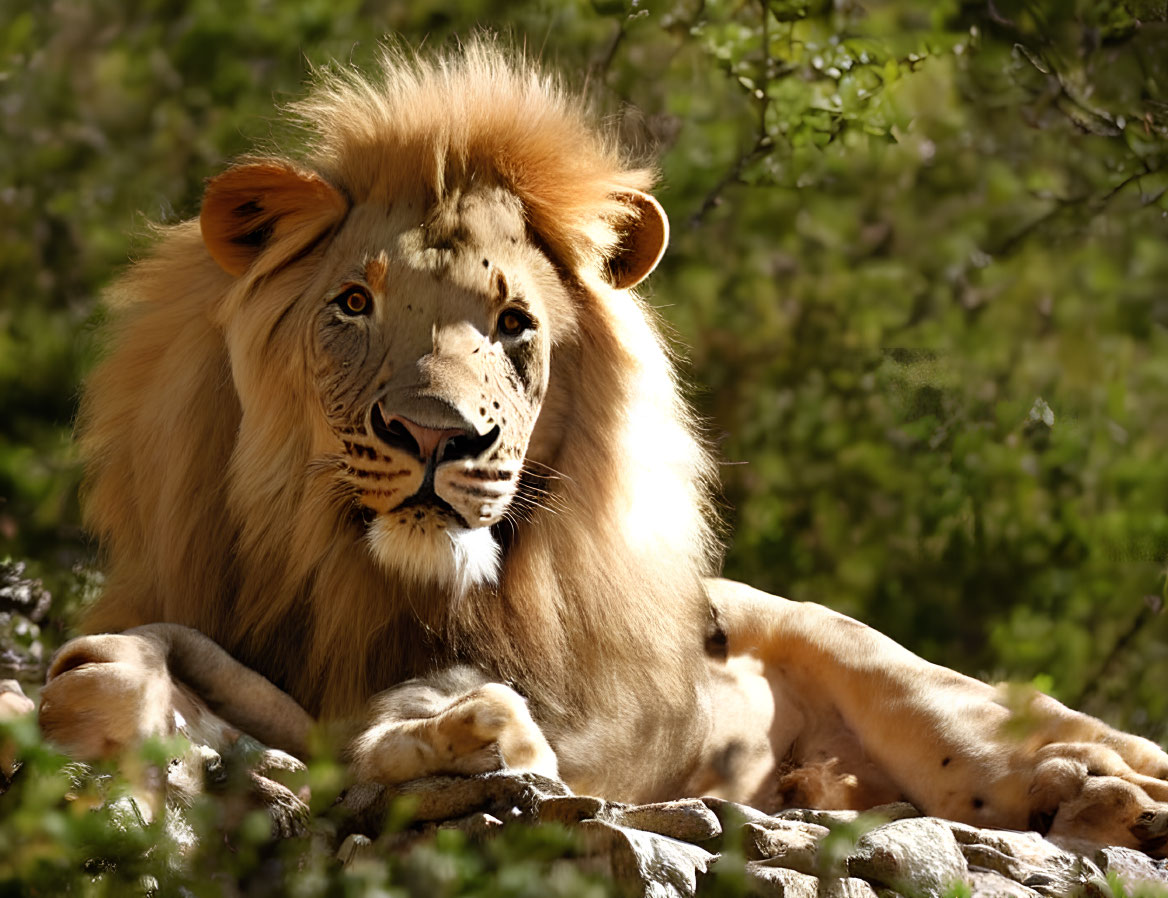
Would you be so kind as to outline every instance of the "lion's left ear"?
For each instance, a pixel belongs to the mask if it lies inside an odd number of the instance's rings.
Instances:
[[[232,276],[241,276],[267,248],[283,242],[289,251],[302,249],[338,222],[347,210],[347,202],[337,190],[317,174],[302,170],[283,160],[271,159],[236,165],[208,181],[199,221],[204,242],[212,258]]]
[[[615,195],[620,201],[630,207],[630,215],[620,235],[620,240],[615,252],[608,261],[609,281],[616,289],[628,289],[639,283],[652,272],[663,255],[668,243],[669,227],[667,216],[661,206],[652,196],[639,191],[629,190]]]

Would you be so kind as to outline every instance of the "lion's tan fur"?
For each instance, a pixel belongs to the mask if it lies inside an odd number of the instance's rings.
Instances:
[[[423,62],[402,51],[387,51],[379,76],[368,79],[349,68],[335,67],[319,72],[315,91],[291,107],[314,132],[310,164],[353,197],[409,198],[420,188],[437,198],[487,172],[494,172],[522,200],[531,225],[566,268],[577,272],[596,268],[617,242],[615,229],[630,213],[613,193],[622,189],[646,190],[653,180],[649,170],[627,164],[614,140],[582,113],[582,100],[533,67],[507,58],[487,43],[474,42],[459,56]]]
[[[641,300],[607,286],[600,274],[629,214],[613,190],[646,187],[650,174],[624,161],[611,141],[595,129],[576,98],[484,41],[445,58],[420,59],[389,52],[375,78],[326,71],[295,113],[315,130],[303,167],[324,177],[351,203],[434,202],[483,178],[501,183],[521,200],[531,229],[571,286],[574,319],[553,349],[551,381],[529,455],[553,471],[546,500],[509,536],[499,586],[475,588],[459,600],[396,581],[374,562],[352,516],[349,501],[316,458],[320,437],[305,374],[306,337],[293,324],[277,328],[283,297],[298,296],[312,271],[316,248],[291,261],[277,246],[246,275],[234,281],[209,257],[195,221],[165,229],[150,255],[133,266],[111,293],[117,310],[108,355],[88,381],[79,425],[87,469],[86,516],[107,554],[108,587],[86,624],[91,633],[162,621],[194,626],[285,689],[312,712],[334,717],[356,715],[374,692],[454,660],[470,660],[522,685],[552,742],[571,731],[582,741],[556,744],[562,767],[583,766],[583,752],[605,757],[611,773],[627,758],[675,743],[660,764],[675,767],[704,732],[694,722],[707,612],[700,579],[713,571],[707,486],[711,468],[681,401],[666,350]],[[658,709],[644,740],[604,724],[639,708]]]

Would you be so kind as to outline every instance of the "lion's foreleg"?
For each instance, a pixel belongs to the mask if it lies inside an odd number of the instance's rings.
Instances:
[[[296,701],[260,674],[239,662],[215,642],[195,629],[172,624],[153,624],[128,630],[124,635],[151,640],[163,648],[169,674],[188,687],[216,716],[265,745],[304,759],[308,752],[309,736],[315,721]]]
[[[136,786],[141,809],[152,816],[165,804],[184,805],[206,789],[218,789],[227,783],[224,761],[246,773],[247,789],[231,793],[231,801],[240,815],[259,806],[270,814],[277,832],[288,834],[297,830],[307,811],[302,799],[274,778],[283,772],[303,770],[303,764],[280,748],[303,753],[311,719],[294,701],[261,676],[239,664],[211,640],[191,629],[170,625],[151,625],[122,633],[82,637],[65,644],[53,659],[41,694],[40,725],[47,738],[76,759],[89,761],[118,757],[151,738],[181,734],[192,743],[162,771],[146,768]]]
[[[194,741],[221,750],[233,743],[242,731],[265,745],[303,757],[313,719],[292,699],[267,680],[235,660],[212,640],[192,629],[171,624],[153,624],[122,633],[80,637],[64,645],[52,661],[41,696],[40,723],[44,734],[74,756],[83,759],[109,758],[152,738],[181,732]]]

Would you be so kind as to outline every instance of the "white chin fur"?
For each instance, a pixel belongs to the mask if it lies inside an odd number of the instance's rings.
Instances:
[[[500,547],[487,528],[470,529],[449,527],[443,529],[416,527],[412,523],[404,525],[380,515],[369,528],[368,539],[374,555],[383,566],[407,580],[433,584],[451,591],[456,598],[475,586],[492,584],[497,581],[500,561]]]

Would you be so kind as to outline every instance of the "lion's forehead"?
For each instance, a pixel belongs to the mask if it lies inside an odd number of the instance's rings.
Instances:
[[[345,241],[346,247],[367,272],[377,272],[380,278],[391,278],[391,272],[378,270],[379,258],[393,268],[405,269],[472,290],[491,290],[494,285],[484,274],[484,269],[502,268],[508,276],[522,277],[523,268],[531,262],[534,248],[528,237],[522,205],[515,196],[499,188],[483,188],[461,193],[455,192],[441,200],[424,203],[402,199],[388,203],[364,203],[352,209],[346,229],[351,238]]]

